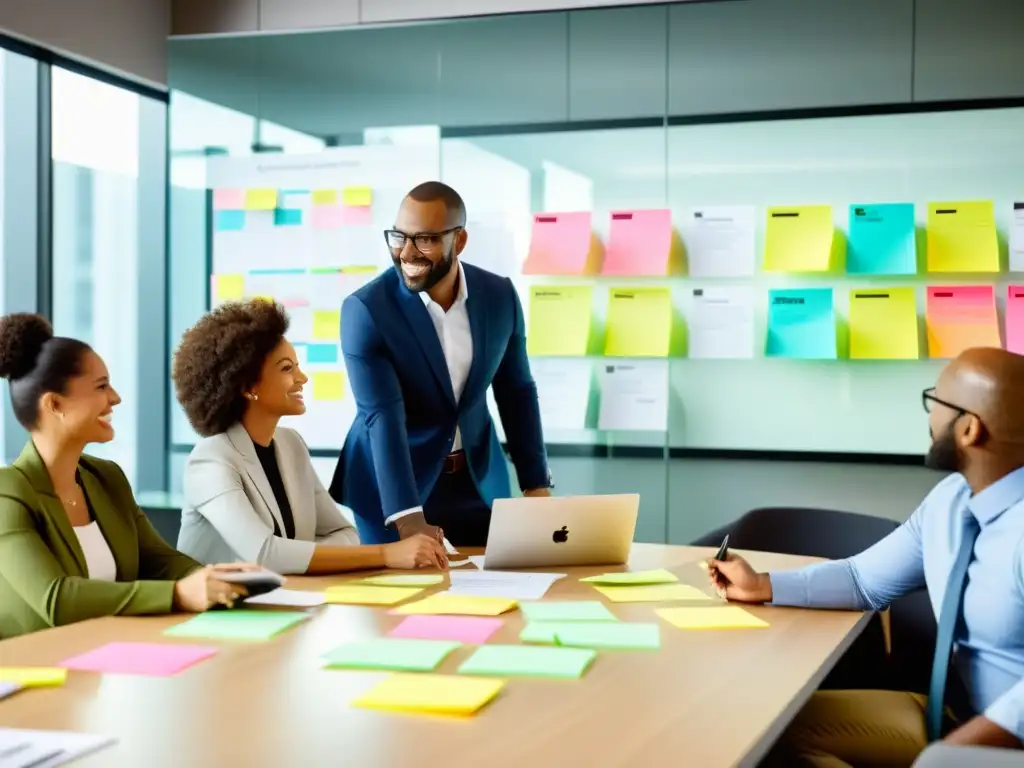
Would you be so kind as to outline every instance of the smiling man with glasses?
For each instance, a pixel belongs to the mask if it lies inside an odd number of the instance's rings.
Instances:
[[[487,390],[492,387],[520,485],[526,495],[548,495],[551,487],[536,387],[529,368],[522,307],[511,280],[459,261],[468,239],[465,204],[454,189],[439,182],[426,182],[410,191],[400,206],[394,226],[383,233],[394,267],[346,299],[342,307],[341,339],[346,368],[357,403],[357,415],[344,444],[331,487],[331,496],[354,511],[361,542],[382,543],[419,533],[448,538],[455,546],[483,546],[486,542],[493,499],[511,496],[508,471],[487,404]]]
[[[929,696],[891,691],[822,691],[815,694],[781,739],[774,755],[765,765],[806,766],[909,766],[929,741],[942,738],[949,742],[1020,749],[1024,735],[1024,358],[997,348],[968,349],[942,371],[935,387],[921,393],[932,441],[925,461],[930,468],[950,472],[900,528],[864,552],[849,559],[813,565],[804,569],[758,574],[737,554],[707,565],[713,583],[731,600],[813,608],[882,610],[898,598],[920,588],[927,588],[938,623]]]

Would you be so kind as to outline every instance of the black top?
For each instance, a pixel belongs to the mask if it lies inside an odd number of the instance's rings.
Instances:
[[[267,477],[280,511],[285,528],[284,538],[295,539],[294,519],[277,461],[273,440],[268,447],[253,443],[257,456]],[[283,536],[275,518],[274,525],[274,532],[277,537]]]

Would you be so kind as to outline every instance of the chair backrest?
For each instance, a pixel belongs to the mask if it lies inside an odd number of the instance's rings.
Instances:
[[[889,519],[836,510],[792,507],[767,507],[752,510],[739,519],[729,531],[731,547],[742,549],[755,549],[795,555],[840,559],[852,556],[868,548],[896,529],[899,524]]]

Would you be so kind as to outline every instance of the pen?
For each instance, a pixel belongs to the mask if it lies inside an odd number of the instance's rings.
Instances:
[[[728,555],[728,549],[729,535],[726,534],[718,550],[713,559],[717,561],[725,561]]]

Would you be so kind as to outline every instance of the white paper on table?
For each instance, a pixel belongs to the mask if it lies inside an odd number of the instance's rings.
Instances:
[[[730,286],[693,289],[687,316],[688,342],[688,357],[696,359],[748,359],[754,356],[754,294],[749,286]]]
[[[483,597],[499,597],[520,600],[532,600],[541,599],[555,581],[565,576],[566,574],[529,572],[525,573],[501,571],[470,571],[450,574],[451,586],[446,592],[453,595]]]
[[[281,588],[243,600],[246,605],[258,604],[297,607],[313,607],[323,605],[326,601],[325,594],[321,592],[294,590]]]
[[[469,562],[476,566],[479,570],[484,570],[485,555],[479,555],[475,556],[471,556],[468,558]]]
[[[1009,237],[1009,269],[1013,272],[1024,272],[1024,202],[1014,202],[1012,206]]]
[[[115,744],[117,740],[111,737],[65,731],[52,731],[4,728],[0,728],[0,767],[5,768],[23,768],[28,765],[34,768],[53,768],[70,762],[86,755]]]
[[[669,377],[667,360],[636,361],[625,363],[602,363],[600,377],[601,400],[598,424],[599,430],[660,431],[666,431],[668,424]]]
[[[756,220],[755,208],[750,206],[708,206],[689,209],[686,213],[683,226],[683,236],[686,250],[688,274],[692,277],[737,277],[754,275],[756,256],[755,234]]]

